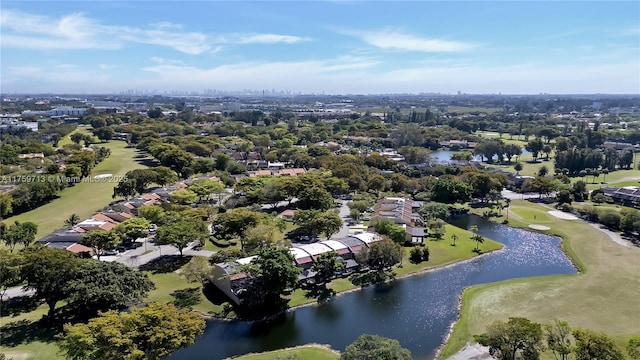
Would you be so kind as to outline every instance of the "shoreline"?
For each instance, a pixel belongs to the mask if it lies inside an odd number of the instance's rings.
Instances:
[[[285,310],[261,319],[247,320],[239,319],[221,318],[195,310],[193,310],[206,320],[229,321],[227,322],[237,321],[254,322],[270,320],[283,314],[294,311],[301,308],[313,306],[318,306],[330,301],[335,298],[345,295],[349,293],[362,290],[366,287],[392,283],[393,281],[403,279],[414,276],[425,274],[472,261],[483,256],[500,252],[505,250],[506,245],[502,244],[502,248],[485,252],[473,257],[460,260],[456,260],[424,269],[409,273],[403,275],[381,283],[357,287],[339,292],[323,302],[313,301],[288,308]]]

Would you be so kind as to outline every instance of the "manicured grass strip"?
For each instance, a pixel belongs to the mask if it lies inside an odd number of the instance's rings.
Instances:
[[[135,156],[141,156],[135,148],[126,148],[126,143],[121,141],[113,141],[101,145],[111,149],[111,155],[93,169],[91,176],[103,174],[112,174],[114,177],[104,179],[100,182],[82,182],[61,191],[58,198],[31,211],[5,219],[5,223],[9,224],[15,221],[32,221],[38,225],[37,239],[41,238],[57,229],[64,227],[64,222],[71,214],[75,213],[83,220],[91,216],[96,212],[104,208],[112,201],[113,188],[117,184],[116,180],[123,177],[129,170],[146,167],[137,162]]]
[[[471,287],[465,291],[461,316],[445,349],[443,359],[455,353],[468,341],[472,341],[472,335],[483,333],[487,325],[494,321],[516,316],[525,317],[537,322],[550,323],[557,319],[565,320],[573,327],[590,329],[603,332],[613,337],[621,345],[631,337],[640,335],[640,309],[634,299],[640,298],[640,278],[637,273],[640,260],[640,249],[636,247],[623,247],[610,240],[605,234],[580,220],[571,221],[555,219],[546,225],[552,227],[549,232],[563,237],[565,250],[582,270],[581,274],[518,279]],[[525,204],[529,208],[543,211],[547,209],[541,205],[518,200],[511,203],[518,205]],[[529,224],[514,219],[510,224],[520,226]]]
[[[315,345],[311,344],[298,347],[273,351],[255,354],[251,354],[232,358],[239,360],[261,360],[284,359],[293,358],[291,359],[310,360],[333,360],[341,358],[338,353],[323,345]]]

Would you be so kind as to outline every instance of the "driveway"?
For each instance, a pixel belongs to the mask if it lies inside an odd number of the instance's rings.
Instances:
[[[342,200],[338,200],[343,204],[339,209],[339,215],[343,222],[343,225],[339,232],[331,236],[332,239],[339,239],[344,238],[350,235],[349,231],[349,227],[346,222],[350,219],[349,214],[350,210],[347,204],[350,201]]]

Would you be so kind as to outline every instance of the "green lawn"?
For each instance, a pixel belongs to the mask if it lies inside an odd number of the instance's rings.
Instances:
[[[5,354],[7,358],[20,359],[28,359],[57,360],[63,358],[57,355],[58,348],[54,342],[54,333],[44,327],[40,327],[37,323],[48,311],[48,306],[44,304],[34,309],[33,311],[21,313],[17,315],[8,315],[4,309],[0,318],[0,333],[2,337],[0,348],[0,352]],[[64,305],[59,304],[58,308]]]
[[[71,140],[70,136],[75,133],[80,133],[88,135],[92,135],[94,134],[90,131],[90,127],[84,126],[79,126],[75,130],[68,134],[59,141],[58,144],[59,147],[64,147],[62,146],[74,143]]]
[[[640,258],[640,249],[636,247],[623,247],[613,242],[604,234],[581,220],[570,221],[553,218],[546,225],[552,229],[547,232],[564,237],[563,247],[583,272],[577,275],[554,276],[519,279],[471,287],[465,291],[460,321],[456,323],[453,333],[443,352],[443,359],[452,355],[472,339],[472,335],[483,333],[487,325],[496,320],[505,320],[509,317],[522,316],[538,322],[549,323],[556,319],[567,321],[571,326],[591,329],[604,332],[613,337],[621,348],[630,337],[640,335],[640,304],[633,300],[640,298],[640,279],[638,273]],[[521,208],[540,212],[549,210],[543,206],[515,199],[512,203],[510,224],[521,227],[529,226],[526,213]]]
[[[325,346],[319,345],[307,345],[298,347],[267,352],[262,353],[246,355],[232,358],[239,360],[261,360],[284,359],[293,358],[303,360],[332,360],[339,359],[340,355],[336,352]]]
[[[51,202],[31,211],[5,219],[5,223],[12,223],[16,221],[32,221],[38,225],[37,239],[41,238],[55,230],[64,227],[64,220],[74,213],[85,219],[107,206],[112,200],[113,189],[117,182],[112,181],[108,178],[100,182],[81,182],[60,192],[59,197]],[[129,170],[145,167],[136,161],[143,159],[145,155],[141,155],[133,148],[127,148],[125,142],[119,141],[114,141],[100,145],[111,149],[111,155],[93,169],[91,175],[112,174],[114,179],[124,176]],[[136,155],[142,157],[136,159]]]

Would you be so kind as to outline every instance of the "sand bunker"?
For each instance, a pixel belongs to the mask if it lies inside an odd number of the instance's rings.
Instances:
[[[527,226],[532,229],[546,231],[546,230],[550,230],[550,227],[542,225],[535,224],[531,224]]]
[[[102,174],[94,176],[95,179],[101,179],[108,178],[113,176],[113,174]]]
[[[579,219],[575,216],[571,214],[560,211],[552,210],[553,211],[548,211],[548,213],[557,218],[559,218],[565,220],[575,220]]]

